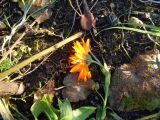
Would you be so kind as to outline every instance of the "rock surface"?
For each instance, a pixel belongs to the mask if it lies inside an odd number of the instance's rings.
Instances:
[[[125,64],[116,69],[113,75],[111,83],[111,93],[109,97],[110,104],[111,108],[116,109],[121,111],[140,110],[148,109],[149,110],[153,110],[158,107],[160,106],[160,55],[158,50],[156,49],[155,49],[143,55],[139,55],[136,57],[132,59],[131,63],[127,64]]]

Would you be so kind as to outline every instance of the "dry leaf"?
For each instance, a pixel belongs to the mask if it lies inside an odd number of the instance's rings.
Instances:
[[[63,89],[62,92],[63,97],[69,99],[70,102],[78,102],[78,101],[87,99],[87,97],[90,93],[93,86],[95,86],[95,82],[93,80],[89,80],[86,82],[79,82],[77,81],[78,77],[78,74],[71,74],[67,75],[64,79],[63,84],[67,87]]]
[[[43,95],[46,94],[51,94],[53,97],[55,94],[55,84],[53,80],[49,80],[47,83],[47,86],[43,87],[44,88],[39,88],[34,95],[34,100],[37,100],[42,99]]]
[[[3,23],[5,22],[0,21],[0,30],[2,30],[6,28],[7,26]]]
[[[51,5],[49,7],[48,6],[46,10],[44,7],[44,10],[40,10],[42,11],[37,13],[33,16],[32,16],[38,23],[39,24],[50,18],[52,14]],[[36,0],[33,4],[29,11],[29,14],[31,14],[38,10],[39,9],[40,9],[45,5],[51,3],[50,0]],[[19,7],[23,10],[24,10],[24,4],[23,6],[22,2],[17,2],[19,3]],[[29,4],[29,1],[26,1],[26,4]]]
[[[90,30],[91,28],[95,28],[96,21],[95,20],[93,14],[92,14],[90,11],[86,12],[82,15],[81,16],[81,22],[80,20],[82,28],[85,30]]]

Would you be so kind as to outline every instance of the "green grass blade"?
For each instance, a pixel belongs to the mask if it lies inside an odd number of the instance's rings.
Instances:
[[[146,34],[150,34],[151,35],[160,37],[160,32],[157,32],[147,31],[135,28],[127,27],[112,27],[104,29],[97,33],[97,35],[101,33],[102,32],[103,32],[107,30],[116,29],[120,29],[132,31],[141,33]]]
[[[91,106],[87,107],[81,107],[77,109],[73,110],[73,120],[86,120],[89,116],[90,115],[94,112],[96,108]]]
[[[32,104],[31,111],[35,119],[36,120],[38,120],[38,116],[42,113],[45,113],[49,120],[58,120],[58,118],[54,111],[53,110],[51,106],[52,105],[47,104],[47,102],[40,100],[36,101],[33,105]]]
[[[60,110],[61,114],[60,115],[60,120],[73,120],[73,115],[71,105],[69,101],[67,100],[66,100],[63,102],[62,103],[59,99],[58,102],[58,103]]]

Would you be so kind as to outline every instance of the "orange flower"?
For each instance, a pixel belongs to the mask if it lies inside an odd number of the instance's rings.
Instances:
[[[81,46],[80,42],[76,41],[74,44],[73,48],[75,53],[73,54],[75,55],[71,55],[69,59],[70,59],[69,61],[72,65],[73,63],[73,66],[71,70],[69,71],[73,73],[74,72],[79,72],[78,80],[80,81],[84,81],[85,82],[89,79],[91,78],[91,72],[89,70],[87,62],[87,58],[89,57],[90,45],[90,41],[88,38],[85,44],[84,40],[82,40],[82,44]]]

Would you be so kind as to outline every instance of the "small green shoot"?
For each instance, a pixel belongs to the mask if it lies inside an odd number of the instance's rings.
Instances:
[[[0,65],[0,72],[2,72],[6,70],[7,70],[12,67],[12,63],[10,59],[8,59],[8,58],[4,60]]]
[[[50,102],[50,101],[52,98],[52,96],[47,94],[48,95],[44,95],[42,99],[43,100],[39,100],[34,103],[31,108],[31,111],[35,119],[36,120],[38,120],[38,116],[42,113],[46,113],[45,114],[48,118],[50,120],[58,120],[58,116],[55,114],[59,111],[52,107],[52,106]]]
[[[71,106],[68,100],[66,100],[63,102],[62,103],[59,99],[58,101],[58,103],[60,110],[60,114],[61,112],[60,116],[60,120],[72,120],[73,119],[73,115]]]
[[[85,106],[83,107],[81,107],[77,109],[73,110],[73,120],[86,120],[87,117],[93,113],[96,109],[95,107],[89,106],[90,107]]]
[[[78,108],[74,110],[72,110],[70,102],[68,100],[64,100],[63,102],[60,100],[58,100],[59,110],[55,109],[52,105],[51,103],[52,97],[51,95],[45,94],[42,99],[43,100],[39,100],[34,103],[31,108],[31,111],[34,116],[35,120],[38,120],[38,116],[42,113],[46,113],[45,114],[48,118],[50,120],[86,120],[89,116],[90,115],[94,112],[96,108],[91,106],[86,106]]]

